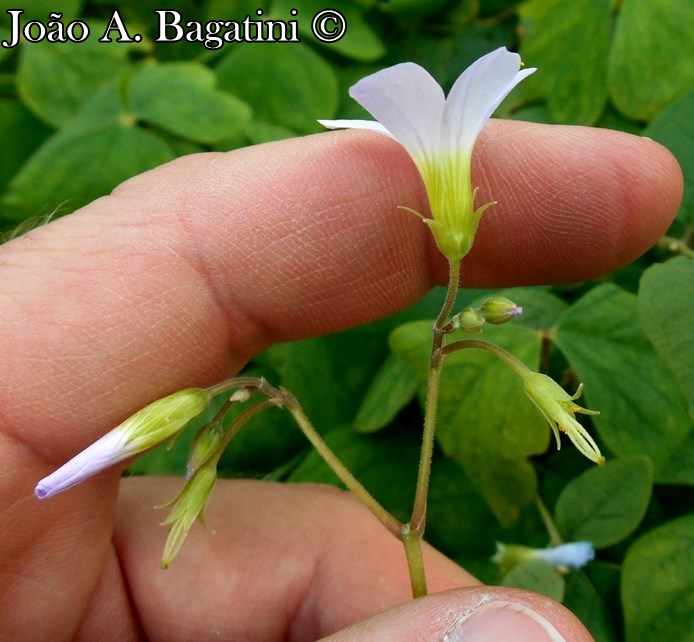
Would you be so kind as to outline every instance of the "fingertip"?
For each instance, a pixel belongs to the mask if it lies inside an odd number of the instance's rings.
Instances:
[[[543,596],[521,590],[482,586],[463,589],[454,589],[408,602],[335,634],[325,639],[331,642],[347,642],[366,639],[396,639],[402,642],[433,642],[439,640],[473,642],[497,642],[502,639],[517,642],[591,642],[593,638],[574,614],[561,605]]]
[[[493,121],[485,130],[476,150],[475,167],[476,182],[480,185],[480,200],[495,200],[499,203],[483,217],[475,245],[464,266],[468,276],[466,283],[473,286],[500,286],[557,283],[591,279],[610,272],[632,261],[654,245],[675,218],[683,190],[682,173],[674,157],[663,147],[649,139],[621,132],[589,127],[545,125],[512,121]]]
[[[668,229],[675,217],[681,204],[684,191],[684,177],[682,169],[674,155],[666,147],[650,138],[633,136],[640,160],[641,180],[634,183],[633,202],[641,219],[651,226],[643,225],[648,239],[662,235]],[[647,210],[651,211],[651,217],[647,216]]]

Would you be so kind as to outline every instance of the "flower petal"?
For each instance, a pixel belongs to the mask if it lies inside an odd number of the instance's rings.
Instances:
[[[557,566],[564,566],[574,568],[581,568],[594,559],[595,553],[592,543],[587,541],[577,541],[545,549],[536,550],[534,557],[543,559]]]
[[[507,51],[505,47],[501,47],[482,57],[465,70],[454,84],[449,94],[442,117],[441,134],[442,143],[450,145],[453,150],[467,150],[470,154],[477,137],[483,126],[501,102],[520,81],[534,72],[534,68],[520,70],[521,59],[518,54]]]
[[[63,491],[81,482],[103,470],[129,457],[133,452],[133,447],[127,444],[127,433],[119,427],[106,434],[38,483],[35,490],[35,495],[40,499],[44,499]]]
[[[445,96],[440,86],[428,72],[417,64],[408,62],[399,64],[375,73],[360,80],[350,90],[349,94],[377,119],[381,124],[408,152],[418,164],[436,151],[438,146],[441,121],[445,103]]]
[[[349,120],[343,119],[341,120],[317,120],[320,124],[329,129],[362,129],[374,131],[388,136],[391,138],[395,138],[391,132],[379,122],[366,120]]]

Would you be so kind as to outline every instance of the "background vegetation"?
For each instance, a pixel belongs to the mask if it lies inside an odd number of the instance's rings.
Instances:
[[[486,332],[532,367],[546,370],[573,392],[579,380],[586,385],[584,405],[602,411],[589,424],[609,459],[605,469],[595,469],[571,447],[555,452],[544,420],[524,396],[520,380],[485,354],[460,353],[450,358],[444,376],[427,539],[486,581],[528,587],[564,601],[601,641],[694,640],[694,514],[690,487],[694,482],[694,344],[691,327],[694,316],[694,4],[680,0],[345,0],[326,3],[321,0],[169,0],[164,7],[154,0],[35,0],[11,5],[45,21],[50,10],[87,21],[95,36],[81,44],[24,43],[0,53],[0,224],[7,231],[71,211],[105,193],[130,176],[192,151],[227,149],[320,131],[315,118],[358,117],[359,109],[346,95],[350,84],[367,73],[402,60],[417,60],[446,87],[471,61],[501,44],[520,51],[526,64],[542,70],[523,83],[500,109],[500,115],[527,120],[607,127],[645,135],[664,143],[681,161],[687,184],[683,205],[668,237],[644,257],[599,281],[559,287],[521,288],[503,293],[527,309],[518,322]],[[435,290],[411,309],[381,322],[341,334],[270,348],[248,368],[293,391],[330,444],[372,492],[401,519],[407,518],[414,486],[430,320],[438,310],[441,292]],[[242,430],[221,463],[225,475],[336,482],[285,414],[272,409]],[[198,43],[154,43],[155,9],[175,9],[187,20],[241,19],[261,7],[265,18],[290,19],[290,8],[299,8],[301,44],[230,44],[211,52]],[[582,570],[564,574],[539,562],[502,570],[490,560],[497,541],[543,547],[549,541],[543,506],[564,540],[589,539],[598,549],[597,559]],[[349,27],[344,39],[326,46],[310,35],[310,17],[328,5],[343,12]],[[183,474],[187,443],[182,438],[171,452],[156,451],[135,463],[131,473]],[[96,43],[115,8],[131,31],[146,35],[141,44]],[[9,16],[2,10],[0,39],[8,38]],[[459,305],[469,305],[485,293],[471,291]]]

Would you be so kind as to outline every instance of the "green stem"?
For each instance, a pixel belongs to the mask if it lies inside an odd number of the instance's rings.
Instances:
[[[222,393],[237,389],[245,389],[252,391],[266,392],[266,390],[269,386],[263,378],[244,376],[240,376],[229,379],[214,385],[206,389],[212,397]]]
[[[547,508],[539,495],[535,495],[535,505],[548,532],[550,545],[555,546],[559,545],[563,543],[563,539]]]
[[[410,524],[411,529],[421,537],[425,529],[427,500],[435,433],[440,381],[443,362],[443,340],[445,333],[443,329],[454,304],[458,289],[460,261],[451,261],[449,265],[450,272],[446,298],[433,328],[432,346],[426,397],[423,434],[415,496]]]
[[[282,402],[293,417],[309,441],[346,487],[366,505],[369,510],[383,523],[390,532],[398,538],[402,538],[403,524],[389,513],[367,490],[352,474],[337,457],[315,429],[294,397],[282,390]]]
[[[366,489],[339,460],[315,429],[294,396],[283,388],[278,389],[273,387],[263,378],[241,376],[232,378],[207,389],[213,396],[234,390],[246,390],[250,392],[259,392],[266,395],[268,399],[249,408],[240,415],[229,428],[220,449],[222,451],[240,428],[254,415],[270,406],[284,406],[291,414],[309,441],[333,471],[351,492],[357,496],[386,527],[395,537],[402,538],[403,524],[389,513]]]
[[[443,343],[446,332],[445,327],[455,301],[459,284],[460,261],[450,261],[448,286],[445,300],[432,329],[432,343],[425,409],[422,443],[413,508],[410,520],[402,529],[400,537],[404,547],[410,575],[413,597],[419,597],[427,594],[427,585],[421,549],[421,542],[426,524],[427,501],[433,454],[439,391],[443,360]]]
[[[227,430],[219,446],[218,446],[215,454],[219,457],[229,444],[231,440],[246,423],[254,416],[264,410],[274,405],[270,399],[265,399],[246,409],[236,417]],[[222,413],[220,412],[218,416]]]
[[[673,253],[678,253],[690,258],[694,258],[694,250],[688,246],[689,240],[687,237],[679,239],[668,236],[663,236],[658,242],[658,247],[659,247]]]
[[[421,550],[421,534],[410,529],[409,525],[404,525],[400,538],[404,547],[407,559],[413,597],[415,598],[423,596],[427,594],[427,585],[425,572]]]
[[[523,375],[530,371],[525,364],[524,364],[514,356],[502,348],[495,344],[483,340],[473,339],[467,339],[454,342],[444,347],[442,353],[447,355],[460,350],[473,348],[485,350],[493,354],[504,362],[520,375]]]

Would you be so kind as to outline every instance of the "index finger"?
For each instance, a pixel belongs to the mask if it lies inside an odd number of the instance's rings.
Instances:
[[[396,206],[404,204],[426,212],[426,194],[410,159],[395,142],[371,133],[338,132],[218,154],[188,156],[131,180],[79,212],[6,244],[0,251],[3,392],[4,430],[37,438],[59,461],[135,408],[174,389],[208,384],[240,368],[249,357],[270,343],[334,331],[385,316],[412,303],[446,272],[425,225]],[[475,247],[463,266],[463,281],[476,286],[587,279],[610,270],[642,253],[668,226],[681,196],[681,175],[675,161],[661,146],[643,139],[610,131],[495,121],[486,128],[475,155],[475,181],[480,187],[480,202],[494,198],[499,202],[483,219]]]

